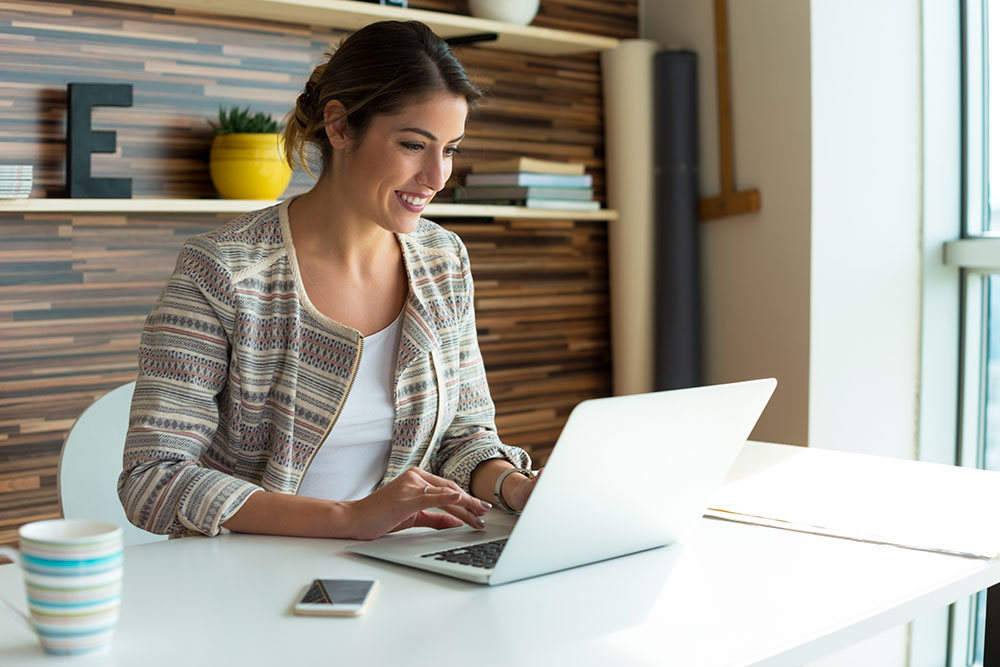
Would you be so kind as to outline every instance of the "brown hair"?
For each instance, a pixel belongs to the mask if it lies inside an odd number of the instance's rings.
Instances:
[[[436,92],[445,91],[465,98],[471,112],[483,94],[469,79],[464,69],[447,44],[424,24],[416,21],[383,21],[368,25],[350,35],[315,68],[295,106],[286,117],[284,137],[286,160],[293,169],[297,164],[312,174],[308,160],[310,145],[320,152],[324,170],[333,154],[325,132],[324,109],[329,100],[339,100],[345,107],[348,131],[355,137],[361,137],[377,115],[394,113],[407,104]]]

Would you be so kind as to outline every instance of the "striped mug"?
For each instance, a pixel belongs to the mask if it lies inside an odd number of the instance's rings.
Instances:
[[[118,620],[122,586],[123,558],[123,530],[118,526],[104,522],[75,519],[58,519],[30,523],[20,527],[20,554],[12,549],[0,547],[0,555],[21,563],[25,585],[30,618],[8,604],[4,605],[37,634],[43,650],[48,654],[69,655],[101,652],[108,649]]]

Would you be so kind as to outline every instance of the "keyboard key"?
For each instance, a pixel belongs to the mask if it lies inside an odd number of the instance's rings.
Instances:
[[[483,543],[464,546],[442,551],[424,554],[420,557],[433,557],[438,560],[487,569],[493,568],[508,539],[506,538],[497,540]]]

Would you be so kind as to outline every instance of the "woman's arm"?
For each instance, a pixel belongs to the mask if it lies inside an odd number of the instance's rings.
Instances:
[[[184,245],[172,275],[146,321],[138,353],[139,373],[133,396],[118,491],[128,519],[142,529],[161,534],[195,531],[210,535],[218,533],[220,523],[232,515],[259,486],[203,465],[201,458],[221,427],[217,397],[228,383],[230,351],[228,331],[232,330],[233,302],[232,283],[225,266],[217,260],[210,243],[197,237]]]
[[[530,467],[530,458],[524,450],[503,444],[497,434],[494,420],[495,412],[478,343],[474,303],[474,286],[467,251],[459,238],[455,237],[463,280],[462,300],[468,305],[461,319],[456,355],[460,359],[457,387],[458,394],[457,409],[432,460],[432,469],[468,488],[474,496],[488,502],[494,502],[494,489],[498,477],[505,469]],[[508,507],[517,510],[522,509],[536,481],[519,474],[510,474],[504,479],[501,494]],[[438,391],[445,391],[445,387],[439,387]]]
[[[411,527],[449,528],[467,524],[480,529],[484,524],[480,518],[491,506],[467,495],[454,483],[416,468],[411,468],[382,488],[362,500],[350,502],[336,502],[294,495],[262,491],[252,494],[243,505],[223,526],[237,532],[309,537],[345,538],[368,540],[393,531]],[[445,512],[428,512],[433,508],[440,508]]]
[[[494,491],[498,477],[506,470],[515,467],[505,459],[495,458],[480,463],[473,472],[471,480],[471,488],[473,495],[488,502],[494,502]],[[522,511],[536,483],[537,476],[530,478],[521,474],[508,474],[501,485],[500,494],[507,506],[516,511]]]
[[[262,490],[252,494],[243,505],[223,526],[235,532],[308,537],[333,537],[349,524],[347,504],[288,494],[273,493]]]

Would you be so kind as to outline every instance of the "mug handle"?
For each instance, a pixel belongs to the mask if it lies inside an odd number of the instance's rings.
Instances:
[[[27,629],[33,632],[35,631],[30,621],[29,617],[22,612],[6,600],[0,597],[0,608],[8,611],[11,615],[24,624]],[[9,559],[15,563],[21,562],[18,551],[7,547],[0,546],[0,556]]]

